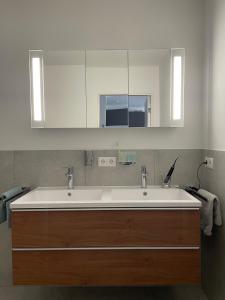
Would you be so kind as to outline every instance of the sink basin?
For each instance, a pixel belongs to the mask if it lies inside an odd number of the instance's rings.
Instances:
[[[114,202],[124,204],[122,205],[127,206],[127,202],[129,206],[133,205],[135,207],[139,206],[142,207],[150,207],[148,206],[155,207],[200,207],[201,203],[195,198],[182,189],[174,188],[167,189],[161,188],[132,189],[128,188],[129,189],[112,189],[111,194],[111,201]]]
[[[99,202],[101,199],[103,191],[102,189],[75,189],[71,190],[65,189],[43,189],[39,188],[34,190],[31,192],[25,195],[11,204],[11,208],[68,208],[72,208],[78,205],[82,206],[83,203],[93,202],[91,201]]]
[[[157,188],[150,188],[144,189],[138,188],[140,189],[112,189],[112,195],[111,197],[113,201],[134,201],[145,200],[150,201],[148,200],[161,201],[170,200],[179,201],[183,201],[188,200],[189,202],[192,198],[192,196],[183,190],[182,189],[174,188],[169,189]]]
[[[182,189],[175,188],[165,189],[158,187],[149,187],[145,189],[134,187],[76,187],[76,189],[70,190],[63,188],[39,188],[34,190],[11,203],[11,210],[18,209],[65,209],[100,208],[148,208],[155,207],[164,208],[175,207],[179,208],[186,207],[199,208],[202,203]]]

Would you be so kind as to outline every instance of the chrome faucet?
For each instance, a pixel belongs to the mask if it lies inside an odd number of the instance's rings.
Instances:
[[[142,166],[141,169],[141,188],[147,188],[147,178],[148,174],[145,166]]]
[[[67,177],[68,183],[68,189],[73,189],[74,187],[74,167],[66,167],[67,171],[65,175]]]

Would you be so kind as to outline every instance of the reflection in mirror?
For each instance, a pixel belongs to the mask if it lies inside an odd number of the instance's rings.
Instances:
[[[85,51],[64,51],[60,52],[44,51],[44,70],[45,92],[45,127],[55,128],[53,127],[68,128],[79,128],[86,127],[86,106],[85,83]]]
[[[141,96],[143,95],[129,95],[129,127],[150,127],[151,121],[150,97],[149,95]]]
[[[116,101],[114,95],[124,95],[128,95],[128,75],[127,50],[101,50],[99,51],[86,51],[86,71],[87,103],[87,128],[110,127],[110,126],[106,126],[106,120],[101,120],[102,114],[101,107],[100,103],[103,103],[100,96],[107,95],[112,96],[105,100],[106,109],[107,105],[112,105],[112,101]],[[118,113],[123,114],[125,109],[126,108],[122,107],[123,110],[116,109]],[[113,113],[107,109],[109,115]],[[117,120],[121,119],[121,116],[118,115]],[[125,101],[123,96],[121,101]],[[123,127],[128,127],[121,123]],[[116,128],[116,124],[112,125]]]
[[[104,128],[107,127],[149,127],[151,120],[150,100],[150,96],[142,95],[135,96],[135,95],[131,96],[125,95],[100,95],[100,127]]]
[[[100,127],[128,127],[128,96],[126,95],[100,95]]]
[[[152,127],[169,126],[170,114],[170,68],[171,54],[170,49],[153,49],[151,50],[132,50],[128,51],[129,59],[129,95],[148,95],[151,100],[151,107],[150,122],[146,123],[148,127]]]

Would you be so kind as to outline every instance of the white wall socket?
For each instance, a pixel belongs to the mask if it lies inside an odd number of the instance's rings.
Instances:
[[[214,159],[211,157],[205,157],[205,160],[207,163],[205,166],[210,169],[213,169],[214,165]]]
[[[98,166],[101,167],[116,167],[116,157],[98,157]]]

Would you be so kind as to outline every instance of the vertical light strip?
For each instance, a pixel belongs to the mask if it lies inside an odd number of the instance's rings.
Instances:
[[[43,128],[44,126],[45,121],[44,96],[44,81],[43,58],[43,51],[41,50],[29,50],[29,59],[30,81],[30,94],[31,116],[31,127],[34,128]]]
[[[172,113],[173,119],[174,120],[181,120],[182,114],[182,57],[180,56],[174,56],[173,59],[173,103],[172,107],[173,109]]]
[[[42,109],[42,94],[41,75],[41,58],[39,57],[32,57],[32,85],[33,105],[33,120],[35,121],[39,121],[39,122],[43,120]]]

